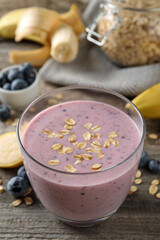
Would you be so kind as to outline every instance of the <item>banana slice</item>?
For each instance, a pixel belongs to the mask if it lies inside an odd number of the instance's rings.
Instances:
[[[16,134],[16,132],[10,132],[0,135],[0,168],[12,168],[21,166],[23,164],[22,159],[22,157]]]
[[[76,57],[78,53],[78,49],[79,45],[78,39],[76,35],[70,26],[66,25],[63,25],[57,29],[53,34],[51,38],[51,55],[56,61],[61,62],[69,62],[73,61]]]

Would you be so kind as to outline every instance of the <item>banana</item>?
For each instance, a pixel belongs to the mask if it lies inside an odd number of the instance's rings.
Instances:
[[[49,39],[48,37],[50,32],[51,32],[56,28],[59,23],[59,15],[56,11],[52,11],[44,8],[36,7],[32,7],[25,11],[25,12],[22,16],[17,26],[15,40],[18,42],[27,37],[32,36],[33,39],[38,40],[40,39],[42,44],[46,44],[49,43]]]
[[[54,32],[52,37],[51,38],[51,55],[56,61],[61,62],[70,62],[74,60],[77,55],[78,51],[79,44],[78,39],[76,35],[70,26],[66,25],[63,25],[60,27]]]
[[[85,27],[81,19],[80,13],[78,8],[75,4],[71,5],[70,10],[67,12],[60,15],[60,17],[61,21],[71,26],[75,33],[78,35],[84,32],[85,31]]]
[[[152,87],[146,90],[133,99],[132,101],[137,107],[140,111],[143,117],[146,118],[154,119],[156,118],[160,118],[160,82]]]
[[[21,64],[25,62],[28,62],[34,66],[39,67],[41,66],[49,59],[50,55],[50,46],[48,45],[46,45],[38,49],[29,51],[11,51],[9,54],[9,56],[10,62],[18,64]]]
[[[17,24],[24,13],[25,13],[26,9],[27,8],[22,8],[24,9],[18,9],[10,12],[6,14],[0,18],[0,37],[8,39],[14,39],[15,35],[15,31],[17,26]]]

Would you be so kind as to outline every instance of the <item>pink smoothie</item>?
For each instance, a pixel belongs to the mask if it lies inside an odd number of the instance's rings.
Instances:
[[[140,151],[129,159],[125,161],[135,150],[140,142],[140,134],[134,122],[128,115],[116,108],[110,105],[92,101],[76,101],[72,102],[68,102],[51,107],[41,112],[31,120],[24,133],[23,140],[24,147],[29,154],[24,156],[24,163],[32,185],[37,195],[45,207],[54,213],[58,218],[80,221],[85,221],[99,219],[111,214],[117,210],[126,197],[135,175],[138,165],[141,152]],[[67,135],[61,134],[68,118],[74,119],[74,125],[69,125],[70,129]],[[54,149],[55,144],[59,144],[67,149],[72,148],[71,152],[59,151],[63,148]],[[89,160],[82,157],[81,161],[76,163],[77,160],[76,155],[81,156],[86,156],[82,154],[90,155]],[[77,138],[72,141],[67,139],[74,134]],[[57,160],[57,165],[50,165],[51,160]],[[86,141],[84,133],[89,132],[89,137]],[[79,147],[78,143],[85,143],[83,148]],[[117,133],[112,137],[109,133]],[[109,146],[104,143],[109,140]],[[98,141],[99,146],[93,146]],[[95,164],[98,164],[99,168],[95,168]],[[73,171],[67,169],[71,166]],[[38,163],[32,160],[31,157],[35,159]],[[98,152],[92,150],[96,148]],[[90,149],[89,153],[87,149]]]

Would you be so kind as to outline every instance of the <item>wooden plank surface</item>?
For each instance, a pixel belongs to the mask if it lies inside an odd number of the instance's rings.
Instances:
[[[3,240],[7,239],[10,240],[36,239],[38,240],[42,239],[69,240],[115,240],[156,240],[160,239],[160,200],[153,196],[149,195],[148,190],[151,181],[156,178],[159,178],[160,176],[149,172],[143,168],[142,173],[143,182],[139,187],[139,191],[127,198],[116,214],[102,224],[89,228],[80,229],[68,226],[57,220],[55,218],[49,211],[45,209],[33,193],[34,205],[26,207],[24,203],[19,208],[14,208],[11,204],[14,199],[7,191],[0,195],[0,239]],[[81,9],[84,9],[88,0],[79,1],[39,0],[0,0],[0,15],[17,7],[17,8],[26,7],[34,5],[58,9],[64,11],[69,8],[69,5],[76,2]],[[160,159],[160,120],[145,120],[147,132],[145,142],[145,149],[148,153],[150,158],[156,158]],[[37,44],[25,42],[17,44],[12,41],[8,41],[0,40],[0,69],[11,64],[8,62],[8,51],[12,49],[29,49],[38,48]],[[17,169],[0,169],[0,177],[2,178],[4,187],[6,187],[8,181],[11,177],[16,175]],[[15,130],[15,127],[6,125],[0,121],[0,133]],[[47,91],[45,90],[56,88],[57,86],[45,83],[42,88],[42,92]],[[158,133],[159,137],[156,141],[148,138],[148,133]],[[16,113],[15,117],[19,116],[20,113]]]

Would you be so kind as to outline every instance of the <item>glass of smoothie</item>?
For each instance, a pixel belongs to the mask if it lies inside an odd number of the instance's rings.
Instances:
[[[59,88],[44,94],[31,103],[23,113],[19,121],[17,132],[23,158],[25,168],[32,186],[41,203],[59,219],[68,224],[75,226],[84,227],[91,226],[108,218],[117,211],[125,199],[133,182],[138,166],[143,147],[145,131],[145,127],[143,119],[137,108],[126,98],[118,93],[107,90],[82,86],[71,86],[67,87]]]

